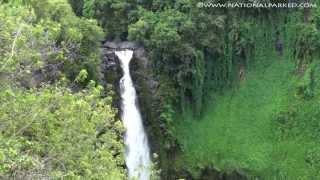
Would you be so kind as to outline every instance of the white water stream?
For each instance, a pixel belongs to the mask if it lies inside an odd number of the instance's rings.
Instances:
[[[125,156],[126,163],[129,173],[129,179],[148,180],[150,179],[150,164],[151,166],[150,153],[147,137],[145,133],[141,116],[139,109],[136,103],[136,92],[130,74],[130,70],[129,65],[133,55],[133,51],[129,50],[125,50],[121,51],[116,51],[115,53],[118,57],[120,61],[123,72],[123,76],[120,81],[120,85],[122,102],[122,120],[126,129],[125,139],[126,151],[126,158]]]

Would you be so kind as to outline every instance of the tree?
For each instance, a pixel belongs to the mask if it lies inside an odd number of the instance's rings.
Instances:
[[[110,179],[124,179],[124,170],[121,166],[124,164],[123,154],[124,152],[122,138],[123,128],[120,121],[115,118],[115,112],[111,105],[111,99],[107,98],[100,98],[103,89],[99,86],[90,88],[80,93],[72,94],[70,90],[60,87],[46,87],[38,90],[22,91],[18,89],[2,86],[0,90],[0,98],[1,102],[0,119],[1,124],[0,131],[0,178],[29,178],[33,179],[38,177],[65,178],[74,178],[97,179],[103,178]]]

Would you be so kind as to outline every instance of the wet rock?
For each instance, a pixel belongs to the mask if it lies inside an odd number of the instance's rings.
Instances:
[[[118,48],[123,49],[130,49],[135,50],[139,48],[139,45],[137,43],[133,42],[126,41],[121,43],[120,43]]]
[[[115,50],[128,49],[135,50],[139,48],[141,48],[141,47],[138,43],[134,42],[127,41],[119,42],[111,41],[107,41],[103,44],[103,48],[105,48],[111,50]]]
[[[108,49],[115,49],[119,46],[118,45],[116,42],[112,42],[108,41],[104,43],[103,46],[104,47]]]
[[[102,47],[103,55],[103,72],[106,84],[112,84],[116,93],[114,97],[114,106],[120,109],[120,91],[119,82],[121,77],[123,73],[120,66],[120,63],[114,52],[118,50],[130,49],[133,50],[133,58],[130,64],[130,70],[131,74],[137,93],[138,100],[137,102],[139,105],[145,127],[148,135],[151,140],[151,147],[152,145],[151,124],[155,122],[157,117],[155,105],[156,100],[156,91],[158,87],[158,82],[153,76],[153,72],[151,67],[151,63],[148,58],[147,53],[144,48],[144,47],[137,43],[133,42],[126,41],[124,42],[105,42]]]

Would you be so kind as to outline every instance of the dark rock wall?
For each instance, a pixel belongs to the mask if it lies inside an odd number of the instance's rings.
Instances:
[[[120,110],[121,105],[120,88],[119,82],[123,74],[119,61],[114,52],[118,50],[122,50],[129,49],[134,51],[133,58],[130,63],[130,70],[131,74],[137,93],[138,98],[137,102],[139,106],[143,120],[147,133],[149,137],[149,142],[152,152],[157,152],[156,143],[153,143],[155,139],[155,133],[156,121],[157,117],[156,112],[157,107],[155,107],[156,103],[156,90],[158,83],[153,77],[151,66],[151,64],[147,57],[147,53],[142,46],[136,43],[132,42],[114,42],[106,41],[102,46],[103,58],[102,69],[104,76],[105,86],[112,85],[113,89],[115,90],[115,94],[113,98],[114,102],[113,106]],[[118,115],[120,118],[120,111]]]
[[[114,52],[120,50],[130,49],[134,51],[130,66],[130,70],[137,94],[138,98],[137,102],[139,106],[149,141],[152,153],[163,154],[158,152],[165,151],[161,145],[161,137],[162,139],[159,119],[158,103],[157,94],[158,82],[154,76],[150,61],[148,60],[146,51],[143,47],[136,43],[130,42],[111,42],[107,41],[102,46],[103,57],[102,66],[103,81],[105,86],[112,87],[115,92],[113,96],[113,105],[119,110],[121,106],[120,87],[119,82],[123,74],[119,61]],[[241,180],[248,179],[241,175],[236,172],[231,172],[230,174],[222,173],[212,168],[207,167],[201,171],[199,178],[202,180]],[[173,167],[163,167],[162,179],[171,180],[182,178],[189,180],[195,179],[186,169],[176,169]],[[164,161],[175,161],[177,150],[173,149],[166,153],[165,157],[159,157],[167,159]],[[120,111],[117,116],[120,117]]]

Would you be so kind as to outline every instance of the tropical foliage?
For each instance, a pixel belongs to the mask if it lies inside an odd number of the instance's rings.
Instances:
[[[102,77],[110,74],[101,74],[102,65],[100,47],[102,41],[134,41],[143,46],[148,54],[148,72],[138,72],[155,81],[154,92],[144,96],[138,93],[145,102],[152,102],[148,106],[146,123],[154,150],[159,156],[152,168],[156,179],[177,179],[181,178],[210,179],[232,176],[236,173],[236,178],[285,179],[319,179],[320,158],[319,151],[319,87],[320,8],[275,9],[269,8],[235,9],[199,7],[199,0],[137,0],[0,0],[0,178],[38,179],[42,177],[77,179],[126,179],[126,173],[123,157],[123,127],[118,119],[119,111],[115,105],[119,104],[117,94],[112,91],[114,84],[105,85]],[[148,86],[137,84],[137,90],[148,94]],[[232,2],[214,0],[209,3]],[[254,1],[272,3],[285,1]],[[320,5],[318,0],[310,2]]]
[[[112,94],[109,89],[105,89],[96,83],[100,81],[100,66],[101,62],[99,46],[104,34],[95,20],[77,17],[73,12],[71,7],[66,0],[54,0],[32,1],[18,1],[0,2],[0,77],[1,81],[0,94],[0,179],[45,179],[49,178],[60,179],[77,179],[81,178],[88,179],[125,179],[126,172],[123,167],[124,161],[124,152],[122,136],[124,130],[120,121],[116,118],[117,110],[112,107],[112,98],[105,94]]]

